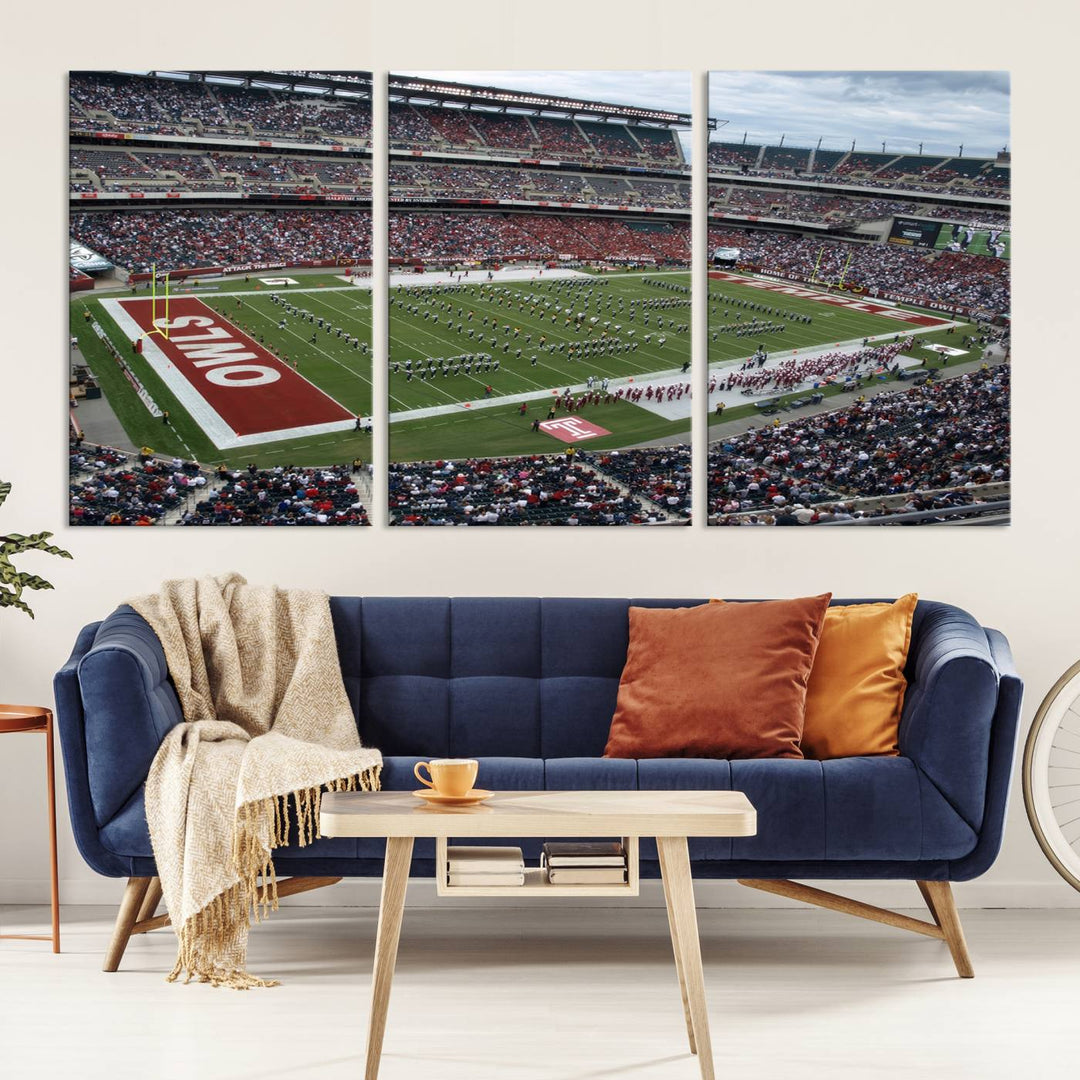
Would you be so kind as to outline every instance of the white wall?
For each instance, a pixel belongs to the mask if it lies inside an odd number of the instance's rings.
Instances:
[[[788,4],[781,19],[775,5],[637,2],[546,9],[538,4],[475,5],[421,0],[375,8],[363,3],[225,5],[189,2],[181,6],[53,4],[21,9],[5,60],[0,260],[3,351],[0,355],[0,475],[16,486],[0,517],[4,530],[53,529],[76,561],[25,560],[58,587],[38,597],[36,622],[6,611],[0,621],[0,700],[49,703],[51,674],[64,662],[80,625],[105,615],[124,597],[154,588],[162,578],[239,568],[250,579],[351,593],[732,596],[786,596],[830,590],[840,596],[919,594],[957,604],[1008,635],[1029,688],[1024,729],[1053,680],[1080,655],[1076,403],[1080,397],[1080,362],[1064,331],[1076,312],[1074,188],[1077,172],[1071,31],[1035,25],[1034,13],[983,3],[908,3],[884,16],[876,34],[866,5]],[[695,107],[703,100],[703,73],[711,67],[955,66],[1014,69],[1015,219],[1015,523],[1009,528],[802,530],[395,530],[73,530],[65,526],[65,71],[167,64],[263,68],[684,68],[695,72]],[[41,739],[0,738],[0,903],[47,899],[47,872]],[[1030,906],[1069,904],[1080,899],[1049,870],[1028,831],[1017,783],[1004,850],[990,875],[959,890],[961,903]],[[112,901],[119,883],[98,878],[80,861],[65,820],[61,840],[61,884],[66,902]],[[719,887],[708,893],[715,903],[731,902],[735,891]],[[697,342],[702,345],[703,306],[697,305]],[[892,885],[869,890],[884,899]]]

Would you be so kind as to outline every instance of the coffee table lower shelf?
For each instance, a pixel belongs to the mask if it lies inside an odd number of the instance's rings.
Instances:
[[[622,837],[622,843],[627,855],[627,881],[622,884],[593,885],[589,884],[559,885],[548,882],[545,871],[539,867],[526,867],[524,884],[512,886],[452,886],[447,883],[448,838],[440,837],[436,839],[435,864],[437,868],[436,891],[438,896],[477,897],[500,897],[527,896],[529,900],[539,897],[637,897],[640,891],[638,837]]]

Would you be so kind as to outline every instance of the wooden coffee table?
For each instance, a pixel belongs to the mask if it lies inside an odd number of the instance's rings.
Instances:
[[[723,791],[555,791],[551,792],[500,792],[483,804],[467,807],[434,807],[423,804],[409,792],[331,793],[322,795],[320,829],[323,836],[384,837],[387,841],[375,953],[365,1079],[377,1079],[414,839],[433,838],[436,842],[436,865],[440,895],[537,897],[628,896],[638,892],[638,837],[656,838],[676,969],[679,980],[691,1053],[698,1055],[702,1080],[713,1080],[714,1070],[706,1007],[696,911],[687,843],[687,837],[752,836],[756,831],[756,812],[743,793]],[[549,885],[538,870],[526,871],[526,886],[452,887],[446,884],[446,846],[448,838],[529,838],[604,837],[622,836],[628,853],[628,883],[608,886]]]

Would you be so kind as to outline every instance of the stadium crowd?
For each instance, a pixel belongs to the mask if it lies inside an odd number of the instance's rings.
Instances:
[[[392,525],[625,525],[662,521],[664,516],[575,459],[571,450],[563,455],[390,464],[389,469],[389,505]]]
[[[857,223],[881,220],[897,214],[911,214],[915,211],[910,204],[896,200],[835,194],[812,194],[776,188],[763,188],[711,183],[709,187],[710,210],[723,213],[765,216],[788,220],[812,222]],[[921,206],[917,212],[923,213]]]
[[[528,200],[550,200],[621,205],[689,207],[689,184],[536,169],[524,169],[488,164],[471,164],[467,165],[391,160],[389,175],[391,197],[411,199],[424,195],[434,198],[470,198]]]
[[[70,216],[70,236],[132,272],[146,272],[153,264],[170,269],[244,263],[249,261],[295,263],[310,259],[369,259],[371,250],[371,213],[352,210],[195,210],[171,208],[164,210],[141,210],[77,212]]]
[[[191,492],[207,483],[197,465],[179,461],[165,463],[145,454],[137,458],[111,447],[85,443],[79,436],[69,438],[69,522],[73,525],[127,525],[146,526],[158,524],[169,511],[177,509]]]
[[[260,88],[155,77],[130,76],[104,72],[72,72],[69,82],[72,126],[80,130],[97,130],[104,126],[155,134],[219,134],[249,137],[253,133],[310,142],[335,142],[344,139],[371,141],[371,105],[367,100],[296,93]]]
[[[731,245],[740,249],[739,267],[777,274],[797,280],[835,283],[843,280],[845,286],[911,298],[916,301],[948,304],[1006,314],[1010,307],[1009,262],[987,256],[935,251],[888,244],[850,244],[818,238],[797,238],[789,235],[756,231],[725,231],[715,226],[709,229],[710,249]]]
[[[616,479],[636,495],[644,496],[671,513],[688,519],[691,512],[691,451],[688,445],[675,446],[611,451],[603,453],[586,453],[581,456],[597,470]]]
[[[233,152],[187,153],[146,153],[73,147],[69,155],[70,190],[94,190],[95,186],[104,191],[146,190],[193,191],[242,191],[250,193],[317,191],[324,188],[370,191],[371,163],[359,158],[327,158],[274,154],[242,154]],[[95,175],[99,184],[88,183],[83,173]]]
[[[817,150],[812,155],[809,149],[716,142],[709,145],[708,162],[710,167],[725,170],[737,169],[742,174],[772,177],[812,176],[817,179],[837,179],[853,186],[936,192],[947,191],[954,194],[975,194],[996,197],[1008,194],[1009,170],[996,164],[993,159],[973,158],[946,158],[942,156]]]
[[[910,390],[884,393],[831,412],[758,428],[725,439],[708,453],[709,521],[720,524],[796,525],[858,516],[867,512],[852,507],[852,500],[910,495],[891,510],[880,503],[872,512],[877,516],[908,509],[925,509],[970,501],[972,488],[987,484],[1001,484],[1010,480],[1010,371],[1007,364],[941,380],[930,379]]]
[[[367,512],[359,496],[352,469],[348,466],[334,466],[299,468],[288,465],[262,471],[253,465],[246,469],[231,471],[222,467],[193,509],[184,513],[178,521],[178,525],[339,526],[368,524]]]
[[[534,117],[517,114],[392,102],[389,113],[389,136],[391,147],[410,148],[452,147],[460,150],[483,151],[496,155],[540,154],[559,160],[625,164],[629,163],[682,164],[682,153],[672,130],[609,122],[575,121],[554,117]]]
[[[524,258],[548,260],[568,255],[575,259],[654,260],[685,264],[689,258],[690,233],[685,223],[644,222],[537,214],[519,214],[412,212],[395,210],[390,213],[390,253],[396,259],[476,259]]]
[[[354,475],[361,465],[300,468],[288,466],[259,470],[254,464],[243,470],[205,470],[196,462],[175,458],[165,461],[147,450],[135,455],[108,446],[86,443],[80,435],[69,437],[69,518],[71,525],[159,525],[172,512],[174,525],[367,525],[367,512],[359,497]]]

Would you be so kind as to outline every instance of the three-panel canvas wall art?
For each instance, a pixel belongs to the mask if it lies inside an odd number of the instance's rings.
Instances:
[[[692,115],[693,74],[675,71],[406,71],[375,79],[368,72],[90,71],[69,74],[69,500],[71,525],[416,526],[827,526],[1008,523],[1010,502],[1010,176],[1008,75],[996,72],[711,72],[707,116]],[[373,263],[372,194],[385,159],[388,264]],[[373,350],[372,311],[386,301],[388,347]],[[373,130],[372,99],[388,93],[388,130]],[[373,445],[386,436],[385,486],[372,475]],[[694,154],[707,154],[707,191],[691,187]],[[693,295],[694,258],[705,261],[706,296]]]

